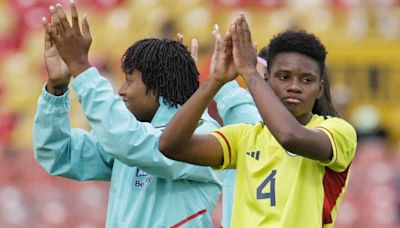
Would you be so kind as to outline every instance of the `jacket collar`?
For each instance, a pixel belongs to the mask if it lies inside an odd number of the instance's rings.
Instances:
[[[165,104],[163,100],[163,97],[160,96],[159,99],[159,103],[160,105],[158,109],[151,122],[152,125],[157,128],[164,128],[167,124],[172,118],[176,113],[179,110],[180,106],[176,107],[171,107]]]

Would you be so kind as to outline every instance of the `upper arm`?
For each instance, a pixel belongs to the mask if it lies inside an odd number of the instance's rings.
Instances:
[[[172,159],[176,159],[181,161],[198,165],[217,167],[221,166],[223,163],[223,153],[221,145],[215,137],[211,135],[205,134],[194,134],[188,143],[184,148],[179,148],[180,153],[175,157],[175,153],[170,156]]]
[[[292,137],[286,143],[282,143],[283,147],[291,152],[298,154],[302,156],[321,161],[322,163],[329,164],[337,160],[338,154],[342,154],[340,158],[345,160],[344,164],[349,164],[353,157],[356,145],[356,134],[354,128],[344,120],[337,118],[331,118],[324,121],[315,128],[314,129],[301,126],[299,130],[294,131]]]
[[[330,160],[333,154],[332,147],[330,141],[327,135],[322,131],[318,129],[310,129],[303,126],[300,126],[298,130],[295,131],[285,139],[282,140],[281,145],[287,150],[293,153],[309,158],[316,160],[322,160],[320,161]]]

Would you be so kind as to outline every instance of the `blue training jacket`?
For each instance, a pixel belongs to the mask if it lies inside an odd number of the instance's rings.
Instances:
[[[167,107],[160,98],[160,106],[151,123],[140,122],[129,111],[121,99],[113,93],[112,85],[94,68],[90,68],[78,76],[72,83],[72,87],[76,92],[79,101],[93,131],[89,132],[81,129],[71,129],[69,114],[69,90],[63,96],[53,96],[46,91],[44,85],[38,103],[38,107],[34,122],[34,151],[35,157],[42,167],[50,174],[78,180],[100,180],[111,181],[107,214],[106,227],[170,227],[175,225],[181,227],[212,227],[211,216],[221,190],[220,174],[207,167],[196,166],[168,159],[158,151],[158,139],[164,127],[179,109]],[[218,127],[218,123],[205,113],[195,133],[207,133]]]

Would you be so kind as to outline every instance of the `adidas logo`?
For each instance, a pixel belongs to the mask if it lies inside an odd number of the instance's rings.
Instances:
[[[260,152],[261,151],[249,151],[251,152],[246,152],[246,154],[257,160],[259,160]]]

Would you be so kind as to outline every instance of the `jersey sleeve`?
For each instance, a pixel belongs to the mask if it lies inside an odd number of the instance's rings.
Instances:
[[[326,166],[333,170],[337,172],[342,172],[349,166],[353,159],[355,154],[357,143],[357,138],[355,129],[349,123],[342,119],[338,118],[330,118],[321,123],[317,128],[323,131],[328,136],[332,146],[333,156],[331,160],[324,162],[320,162],[321,165]]]
[[[243,139],[242,135],[246,128],[246,124],[234,124],[232,125],[226,126],[216,130],[211,133],[210,134],[216,138],[220,144],[223,150],[224,160],[222,166],[215,168],[218,169],[232,169],[236,168],[238,152],[239,148],[239,139]]]

